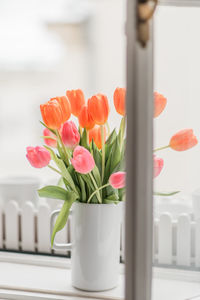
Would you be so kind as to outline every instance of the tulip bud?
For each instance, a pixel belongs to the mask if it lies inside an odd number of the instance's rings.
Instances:
[[[82,108],[85,103],[85,98],[82,90],[78,89],[76,90],[68,90],[66,93],[67,96],[69,100],[70,101],[72,114],[77,117],[78,117]]]
[[[74,168],[77,172],[82,174],[86,174],[91,172],[95,166],[95,162],[92,155],[91,154],[87,149],[81,146],[77,146],[74,151],[73,153],[73,157],[71,160],[71,162]]]
[[[50,136],[54,138],[54,139],[48,139],[50,138],[46,139],[48,138],[45,139],[44,137],[44,140],[45,144],[51,147],[56,148],[57,146],[57,140],[54,140],[56,139],[56,135],[52,133],[49,129],[45,128],[43,131],[43,136],[47,136],[50,137]]]
[[[31,165],[36,168],[42,168],[48,165],[51,159],[51,156],[48,150],[43,147],[39,146],[35,147],[28,147],[26,148],[27,152],[26,156]]]
[[[61,130],[61,134],[62,140],[65,146],[70,148],[74,148],[75,147],[79,144],[80,140],[80,135],[76,126],[74,122],[72,121],[68,121],[64,123]]]
[[[197,138],[194,134],[192,129],[186,129],[178,132],[174,135],[172,137],[170,141],[169,147],[170,146],[173,150],[180,151],[184,151],[189,149],[195,146],[198,142]]]
[[[126,173],[124,172],[117,172],[115,173],[114,173],[110,176],[109,181],[110,185],[115,189],[120,189],[125,187],[125,179]]]
[[[125,116],[125,103],[126,89],[124,88],[116,88],[114,92],[114,96],[113,97],[114,101],[114,105],[117,112],[122,115]]]
[[[91,97],[88,101],[88,111],[92,117],[95,123],[99,125],[102,125],[106,123],[108,118],[109,112],[109,107],[108,100],[106,96],[102,94],[98,94],[96,95]]]
[[[101,133],[101,129],[100,126],[95,126],[94,128],[89,131],[89,143],[93,142],[91,141],[94,140],[94,142],[99,149],[103,148],[102,147]],[[104,144],[106,140],[106,129],[104,126]]]

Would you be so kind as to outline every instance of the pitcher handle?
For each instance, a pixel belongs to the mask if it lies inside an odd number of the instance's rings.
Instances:
[[[60,244],[56,243],[54,239],[54,242],[52,248],[52,249],[57,250],[64,250],[71,251],[72,247],[72,243]],[[50,218],[50,240],[51,242],[51,237],[53,232],[54,222],[55,224],[55,219],[60,212],[60,210],[56,210],[52,212]],[[72,210],[70,210],[69,215],[69,217],[72,213]]]

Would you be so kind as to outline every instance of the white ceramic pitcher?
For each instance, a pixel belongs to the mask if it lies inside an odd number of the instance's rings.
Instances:
[[[72,205],[71,237],[72,243],[68,244],[58,244],[54,242],[53,249],[65,249],[71,251],[71,263],[72,285],[77,288],[89,291],[101,291],[111,289],[117,286],[119,271],[120,247],[120,234],[122,215],[122,203],[116,204],[91,204],[76,202]],[[57,215],[60,211],[54,211],[51,216],[51,233]]]

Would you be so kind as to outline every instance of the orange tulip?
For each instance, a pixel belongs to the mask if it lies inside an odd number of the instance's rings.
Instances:
[[[95,123],[99,125],[102,125],[106,123],[108,118],[109,112],[109,107],[108,100],[106,96],[102,94],[98,94],[93,96],[88,100],[88,111],[92,117]]]
[[[101,127],[99,126],[95,126],[94,128],[89,131],[89,143],[91,143],[93,138],[94,142],[99,149],[103,148],[102,147],[101,136]],[[106,130],[104,126],[104,144],[106,140]]]
[[[85,104],[82,108],[78,118],[79,119],[79,123],[82,128],[86,128],[88,130],[92,129],[95,125],[95,123],[92,117],[89,113],[88,110],[88,106],[86,105]]]
[[[70,101],[72,114],[77,117],[78,117],[82,108],[82,107],[85,103],[85,98],[82,90],[78,89],[76,90],[68,90],[66,93],[67,96],[69,100]]]
[[[154,118],[158,117],[162,112],[164,110],[167,103],[167,100],[163,95],[156,92],[154,92]]]
[[[195,146],[198,142],[197,138],[194,134],[192,129],[186,129],[178,132],[174,135],[172,137],[170,141],[169,147],[170,146],[173,150],[180,151],[184,151],[189,149]]]
[[[114,96],[113,97],[114,101],[114,105],[116,110],[119,114],[124,116],[125,114],[125,103],[126,89],[124,88],[116,88],[114,92]]]
[[[49,128],[54,129],[59,129],[63,123],[69,119],[71,114],[71,109],[70,104],[66,96],[63,96],[59,97],[51,98],[47,103],[40,105],[40,108],[42,116],[44,122]]]

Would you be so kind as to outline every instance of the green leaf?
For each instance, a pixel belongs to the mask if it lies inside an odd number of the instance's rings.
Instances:
[[[110,170],[110,174],[112,173],[115,168],[119,163],[121,160],[121,155],[119,143],[118,137],[117,137],[114,143],[111,155],[111,161]]]
[[[93,157],[95,161],[95,163],[98,169],[100,174],[101,174],[102,170],[102,155],[98,148],[97,147],[93,140],[92,139],[92,143],[91,144]]]
[[[96,189],[91,181],[90,176],[89,178],[87,174],[82,174],[80,175],[86,183],[87,184],[88,192],[88,196],[87,194],[88,198],[89,198],[93,191],[94,192]],[[96,195],[96,193],[92,198],[91,203],[99,203],[98,199]]]
[[[107,140],[106,141],[106,145],[111,145],[114,141],[117,136],[115,128],[111,133]]]
[[[92,174],[93,174],[96,181],[98,187],[100,187],[102,184],[101,177],[98,169],[96,165],[95,166],[93,170],[92,169]]]
[[[65,167],[65,163],[60,159],[59,159],[51,148],[47,146],[43,146],[50,152],[51,156],[51,157],[54,161],[60,170],[62,175],[66,180],[71,188],[76,194],[77,192],[77,190],[73,180],[66,166]]]
[[[64,188],[57,186],[50,185],[45,187],[44,187],[38,190],[38,193],[40,197],[52,198],[54,199],[67,200],[69,196],[69,192],[64,189]]]
[[[62,230],[67,222],[67,221],[69,214],[70,209],[74,201],[75,202],[77,198],[77,195],[73,192],[67,192],[68,194],[68,200],[65,201],[59,214],[56,220],[52,235],[51,240],[51,248],[53,245],[55,236],[58,231]]]
[[[118,189],[119,201],[124,201],[125,200],[126,190],[125,188],[120,188],[122,189]]]
[[[106,198],[105,200],[104,198],[104,204],[117,204],[120,202],[118,200],[114,201],[116,200],[110,200]]]
[[[63,178],[64,177],[60,177],[60,179],[58,181],[57,186],[62,187],[64,185]]]
[[[77,174],[78,180],[80,185],[81,195],[81,200],[82,202],[86,202],[87,198],[86,192],[85,183],[80,174]]]
[[[87,134],[88,134],[86,129],[84,128],[80,141],[80,145],[84,147],[88,150],[89,150],[89,147],[87,139]]]

